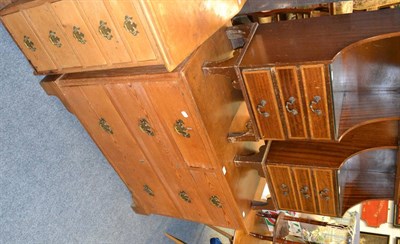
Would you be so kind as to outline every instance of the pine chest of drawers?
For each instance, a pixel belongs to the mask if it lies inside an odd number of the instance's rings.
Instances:
[[[119,1],[115,0],[106,0],[102,1],[92,0],[71,1],[67,0],[33,0],[31,1],[19,1],[7,7],[0,12],[2,21],[18,45],[38,74],[79,72],[81,71],[152,65],[163,65],[170,71],[180,64],[185,58],[240,10],[245,1],[239,0],[224,0],[212,5],[209,1],[199,0],[182,3],[181,1],[145,0]]]

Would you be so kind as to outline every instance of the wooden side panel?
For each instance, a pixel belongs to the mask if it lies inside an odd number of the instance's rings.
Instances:
[[[78,9],[75,2],[71,1],[59,1],[51,3],[51,5],[63,28],[64,33],[75,50],[81,61],[84,66],[92,66],[105,65],[106,61],[97,44],[92,36],[90,31],[86,24],[82,18]],[[83,34],[84,43],[79,42],[73,35],[74,27],[79,28],[78,32],[81,36]]]
[[[304,106],[302,97],[300,92],[300,88],[298,76],[296,67],[291,66],[289,67],[280,67],[276,68],[276,76],[277,84],[279,89],[281,106],[284,111],[283,113],[286,121],[288,137],[290,139],[307,139],[307,130],[305,116],[303,109]]]
[[[317,213],[317,211],[314,192],[314,186],[312,182],[311,170],[308,168],[302,168],[294,167],[293,170],[294,178],[296,183],[297,189],[296,188],[297,195],[299,200],[300,208],[303,212]]]
[[[36,35],[29,25],[21,12],[18,12],[8,15],[2,17],[3,22],[16,42],[27,58],[33,66],[37,71],[44,71],[53,70],[57,69],[56,65],[54,64]],[[25,44],[24,39],[28,41],[32,42],[33,48],[31,49]]]
[[[144,88],[164,126],[169,132],[171,136],[177,145],[187,165],[191,167],[202,168],[214,168],[207,150],[201,134],[206,132],[200,130],[197,114],[195,114],[194,109],[187,104],[185,96],[188,96],[180,86],[178,81],[171,81],[167,82],[151,82],[143,83]]]
[[[140,7],[136,6],[138,2],[134,1],[127,1],[109,0],[107,3],[109,7],[110,11],[114,18],[117,28],[120,28],[120,32],[126,42],[132,51],[138,62],[149,61],[154,60],[158,60],[158,63],[162,64],[163,62],[159,56],[157,50],[156,46],[151,33],[144,18],[141,13]],[[137,32],[133,31],[131,32],[126,28],[124,26],[124,22],[131,23],[133,28],[135,28]]]
[[[281,140],[285,139],[283,127],[281,119],[277,102],[277,95],[275,93],[270,70],[262,70],[258,71],[244,71],[243,75],[247,92],[249,96],[251,106],[256,119],[257,126],[259,130],[260,136],[264,139],[271,139]]]
[[[68,40],[61,29],[58,25],[56,20],[56,16],[54,16],[48,4],[44,4],[34,8],[26,9],[25,12],[29,18],[32,26],[35,30],[42,42],[45,46],[49,53],[53,58],[60,68],[65,68],[78,67],[82,65],[79,60],[75,54]],[[55,37],[59,38],[59,46],[53,44],[50,40],[50,32],[53,32]]]
[[[331,132],[329,116],[331,112],[328,103],[330,94],[327,93],[327,88],[326,86],[327,82],[325,79],[325,72],[324,65],[305,65],[301,66],[301,70],[305,94],[305,100],[308,107],[308,120],[310,128],[311,139],[327,140],[331,140]]]
[[[67,87],[61,88],[64,94],[74,112],[99,147],[117,172],[124,181],[135,197],[136,201],[140,201],[141,206],[151,213],[155,213],[173,216],[179,216],[179,213],[166,192],[163,186],[156,176],[147,159],[143,154],[137,144],[131,136],[129,132],[108,98],[103,86],[86,86],[84,87]]]
[[[337,215],[336,210],[336,193],[337,193],[335,177],[333,170],[327,169],[315,169],[313,170],[316,183],[316,188],[318,196],[317,199],[318,199],[319,211],[321,215],[326,215],[335,216]]]
[[[291,175],[289,167],[285,166],[267,165],[268,173],[272,183],[273,187],[279,207],[279,209],[294,210],[298,210],[297,200],[295,196],[295,189]]]
[[[94,1],[82,0],[78,2],[85,14],[87,19],[93,30],[96,35],[103,52],[111,64],[117,64],[122,63],[133,62],[128,53],[124,44],[121,39],[120,35],[113,22],[103,2],[101,1]],[[103,35],[101,30],[104,30]]]
[[[135,137],[156,171],[156,173],[164,183],[171,197],[174,201],[185,219],[209,223],[210,219],[206,210],[202,205],[202,200],[196,190],[195,183],[191,175],[186,169],[183,159],[176,153],[167,136],[165,130],[161,124],[144,91],[140,83],[135,83],[131,84],[114,84],[105,86],[114,104],[123,118],[128,128]],[[153,132],[154,136],[146,134],[140,127],[140,120],[145,119]],[[191,199],[190,203],[183,201],[179,194],[183,190]]]
[[[214,172],[207,172],[200,170],[191,170],[191,173],[194,179],[197,186],[197,189],[203,201],[203,204],[209,213],[211,218],[212,222],[209,222],[213,225],[234,228],[240,228],[240,226],[235,222],[233,214],[230,208],[230,204],[235,204],[233,203],[229,203],[225,197],[225,195],[220,186],[219,180]]]

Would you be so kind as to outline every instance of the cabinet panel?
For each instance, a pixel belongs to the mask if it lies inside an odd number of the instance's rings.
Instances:
[[[62,68],[80,67],[81,64],[70,45],[62,30],[58,25],[55,17],[51,9],[47,3],[43,5],[25,10],[26,15],[30,18],[30,22],[36,33],[59,67]]]
[[[103,52],[108,59],[109,63],[114,64],[130,62],[132,61],[120,36],[103,2],[101,1],[96,1],[95,3],[92,1],[82,0],[84,1],[79,1],[79,5],[83,10],[86,16],[88,22],[92,27],[93,31],[96,35]]]
[[[306,168],[300,168],[296,167],[294,168],[293,169],[293,173],[297,188],[297,195],[299,200],[300,208],[303,212],[317,213],[317,211],[314,193],[314,186],[312,182],[311,171],[310,169]]]
[[[316,188],[318,196],[317,197],[320,209],[320,214],[326,215],[336,216],[336,198],[335,198],[337,190],[335,186],[336,186],[335,175],[332,170],[314,169],[314,175],[316,182]]]
[[[276,68],[276,78],[280,94],[281,105],[284,111],[283,113],[286,121],[288,136],[289,139],[305,139],[307,136],[307,132],[305,118],[305,114],[303,110],[303,101],[301,96],[300,89],[299,81],[297,73],[297,68],[293,66],[283,67]]]
[[[49,56],[41,43],[34,32],[31,28],[21,12],[16,12],[16,13],[8,15],[2,17],[2,21],[10,32],[16,42],[25,55],[37,71],[49,70],[53,70],[57,69],[56,65],[54,64],[52,60]]]
[[[256,118],[257,125],[260,131],[259,131],[261,138],[270,139],[276,139],[280,140],[285,139],[283,128],[278,106],[275,92],[273,84],[270,70],[262,70],[258,71],[243,71],[243,76],[253,112]]]
[[[81,61],[84,66],[88,66],[105,65],[106,61],[103,55],[97,45],[88,28],[86,24],[82,18],[78,9],[74,1],[59,1],[51,4],[53,9],[61,24],[63,28],[64,33],[75,50]]]
[[[161,183],[156,176],[147,159],[143,154],[135,141],[130,135],[122,120],[108,98],[103,86],[86,86],[84,87],[66,87],[61,89],[73,111],[87,130],[108,160],[124,181],[135,197],[136,201],[139,200],[142,207],[155,213],[174,216],[179,214],[175,206],[172,202]]]
[[[142,83],[147,95],[150,99],[153,107],[160,118],[163,125],[167,130],[177,145],[187,165],[191,167],[213,168],[211,160],[201,134],[205,135],[204,131],[199,127],[196,115],[193,108],[186,102],[188,94],[181,88],[178,81],[171,81],[167,82],[150,82]]]
[[[320,139],[327,140],[331,139],[330,125],[329,116],[330,111],[328,105],[328,97],[326,85],[324,65],[301,65],[301,71],[303,80],[305,95],[305,100],[308,107],[308,120],[310,128],[311,138],[314,139]]]
[[[280,209],[294,210],[298,209],[297,202],[294,191],[295,190],[290,172],[290,168],[286,166],[282,166],[268,165],[267,167],[270,179],[271,179],[278,204]]]

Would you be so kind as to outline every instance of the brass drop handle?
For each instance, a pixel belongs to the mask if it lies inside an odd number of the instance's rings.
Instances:
[[[298,112],[295,108],[291,108],[289,107],[293,107],[296,100],[292,95],[286,102],[286,103],[285,107],[288,112],[294,115],[297,115],[298,113]]]
[[[326,201],[330,200],[329,193],[329,189],[325,188],[320,191],[319,192],[320,197]]]
[[[134,36],[138,35],[139,31],[137,29],[137,25],[134,21],[133,23],[132,17],[131,17],[127,15],[125,17],[124,25],[123,25],[125,29],[126,30],[132,34]]]
[[[305,199],[309,199],[310,197],[309,190],[308,186],[303,186],[300,190],[301,194],[303,195]]]
[[[80,27],[73,26],[73,36],[76,40],[82,44],[85,44],[86,42],[85,37],[84,39],[85,34],[80,31]]]
[[[154,131],[151,126],[149,122],[144,118],[143,118],[139,120],[139,127],[141,131],[150,136],[154,136],[155,135]]]
[[[321,101],[321,97],[319,96],[314,96],[313,100],[310,102],[309,107],[313,113],[317,114],[318,116],[322,115],[322,110],[318,109],[314,109],[314,105],[316,105]]]
[[[152,189],[146,184],[144,185],[143,186],[143,190],[150,196],[155,196],[155,195]]]
[[[191,128],[187,127],[186,128],[184,122],[180,119],[176,120],[176,121],[174,125],[174,128],[176,132],[177,133],[182,136],[186,138],[190,138],[190,133],[188,133],[188,130],[191,130]]]
[[[108,40],[111,40],[113,36],[111,34],[111,29],[107,26],[107,22],[106,22],[102,20],[101,19],[99,25],[98,30],[101,35]]]
[[[23,41],[25,46],[30,50],[32,51],[36,51],[36,47],[35,47],[33,42],[32,42],[28,36],[24,36],[24,37]]]
[[[59,48],[63,45],[62,44],[59,37],[56,34],[56,32],[50,30],[49,33],[49,39],[51,43],[55,46]]]
[[[266,100],[261,100],[259,104],[257,105],[257,109],[258,113],[264,117],[269,117],[269,113],[264,111],[262,111],[264,107],[265,107],[267,103]]]
[[[188,203],[191,203],[191,200],[188,194],[184,191],[180,191],[178,195],[179,195],[182,200]]]
[[[289,192],[289,189],[287,185],[285,184],[281,184],[280,187],[281,190],[283,195],[286,196],[288,196]]]
[[[113,131],[111,127],[104,118],[100,118],[99,120],[99,124],[102,129],[106,132],[110,134],[113,134]]]
[[[222,205],[219,198],[217,197],[219,196],[214,195],[212,196],[211,196],[209,200],[210,200],[211,204],[218,208],[222,208]]]

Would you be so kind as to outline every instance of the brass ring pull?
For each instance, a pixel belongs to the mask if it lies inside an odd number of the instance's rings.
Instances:
[[[135,36],[140,32],[137,29],[137,25],[136,23],[132,21],[132,17],[128,16],[125,16],[124,27],[124,28],[134,36]]]
[[[186,132],[189,130],[191,130],[191,128],[187,127],[184,126],[184,122],[180,119],[175,122],[174,127],[175,131],[180,135],[186,138],[190,138],[190,133]]]
[[[290,106],[294,107],[293,106],[296,100],[293,96],[291,96],[286,103],[285,107],[288,112],[294,115],[297,115],[298,113],[298,111],[294,108],[293,107],[292,109],[288,107]]]
[[[326,201],[330,200],[329,193],[329,189],[325,188],[323,190],[319,191],[319,193],[320,197]]]
[[[285,184],[281,184],[280,187],[281,190],[283,195],[286,196],[288,196],[289,192],[289,189],[287,185]]]
[[[144,118],[143,118],[139,120],[139,126],[140,130],[150,136],[154,136],[155,134],[153,130],[148,121]]]
[[[36,47],[35,47],[33,42],[32,42],[28,36],[24,36],[24,37],[23,41],[25,46],[30,50],[32,51],[36,51]]]
[[[84,33],[80,32],[80,27],[73,26],[73,36],[76,40],[82,44],[85,44],[86,43],[86,39],[85,41],[84,37],[85,36]]]
[[[143,190],[150,196],[155,196],[155,195],[152,189],[146,184],[144,185],[143,186]]]
[[[212,195],[214,196],[211,196],[209,200],[210,200],[211,204],[215,206],[215,207],[222,208],[222,205],[218,197],[219,196]]]
[[[308,186],[303,186],[300,190],[300,191],[304,197],[305,199],[309,199],[310,197],[309,190]]]
[[[104,118],[100,118],[99,123],[100,126],[103,130],[109,134],[113,134],[113,131],[110,125],[108,125],[108,124]]]
[[[182,200],[188,203],[191,203],[191,200],[189,196],[185,191],[180,191],[182,192],[178,192],[180,193],[178,194]]]
[[[59,48],[62,46],[62,42],[61,44],[60,39],[57,35],[56,37],[56,32],[54,32],[50,30],[49,33],[49,39],[51,43],[55,46]]]
[[[99,25],[98,30],[101,35],[108,40],[111,40],[113,36],[111,34],[111,29],[107,26],[107,22],[100,20],[100,21]]]
[[[261,110],[266,106],[267,102],[265,100],[261,100],[259,104],[257,105],[257,109],[258,113],[264,117],[269,117],[269,113]]]
[[[316,105],[321,101],[321,97],[319,96],[314,96],[313,100],[310,102],[309,107],[313,113],[317,114],[318,116],[322,115],[322,110],[318,109],[314,109],[314,105]]]

